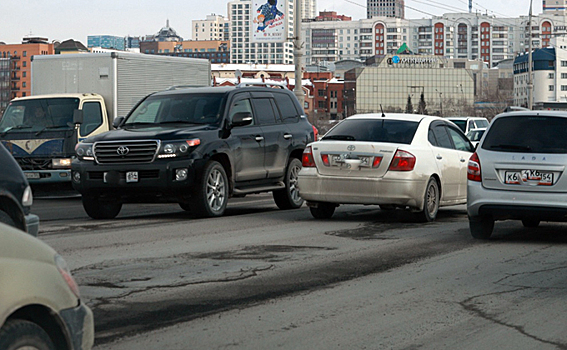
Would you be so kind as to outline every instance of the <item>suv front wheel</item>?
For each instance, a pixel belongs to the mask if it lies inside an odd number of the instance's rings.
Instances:
[[[197,217],[216,217],[224,215],[228,198],[228,181],[226,173],[224,169],[220,163],[216,161],[209,161],[206,165],[193,195],[193,199],[190,206],[190,211],[194,213]]]
[[[294,209],[299,208],[303,205],[304,201],[299,195],[298,180],[298,174],[302,167],[301,161],[296,158],[291,158],[287,167],[284,181],[285,183],[285,189],[273,191],[273,195],[276,205],[281,209]]]

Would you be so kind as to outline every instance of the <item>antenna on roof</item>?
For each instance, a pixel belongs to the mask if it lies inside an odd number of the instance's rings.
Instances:
[[[380,106],[382,113],[381,117],[386,117],[381,104],[380,105]]]

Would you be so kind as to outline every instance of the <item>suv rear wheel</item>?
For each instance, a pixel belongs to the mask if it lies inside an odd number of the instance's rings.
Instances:
[[[298,174],[302,167],[301,161],[296,158],[291,158],[286,169],[285,184],[285,189],[273,191],[273,195],[276,205],[281,209],[295,209],[301,207],[304,201],[299,194],[299,189],[297,185],[298,181]]]
[[[83,195],[82,200],[83,206],[86,212],[91,218],[96,219],[112,219],[116,217],[119,213],[123,204],[119,200],[107,199],[102,200],[98,197],[87,195]]]
[[[224,215],[228,198],[228,181],[226,173],[224,169],[220,163],[216,161],[209,161],[206,165],[201,176],[200,181],[198,181],[190,207],[190,211],[194,213],[198,217],[216,217]]]
[[[487,216],[471,217],[469,215],[469,224],[470,232],[473,237],[477,239],[488,239],[492,234],[494,226],[494,221],[491,217]]]
[[[315,206],[310,207],[310,211],[313,217],[317,219],[328,219],[332,217],[334,213],[337,206],[332,203],[320,202]]]

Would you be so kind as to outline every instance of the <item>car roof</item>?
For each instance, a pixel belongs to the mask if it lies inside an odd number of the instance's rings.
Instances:
[[[452,120],[468,120],[472,119],[477,120],[487,120],[486,118],[482,117],[447,117],[447,119]]]
[[[231,86],[209,87],[172,87],[166,90],[157,92],[152,95],[157,96],[167,95],[188,94],[192,94],[196,93],[203,94],[223,94],[238,90],[241,91],[252,92],[256,91],[267,92],[278,92],[291,93],[290,90],[286,89],[275,88],[263,86]]]
[[[417,114],[395,113],[369,113],[365,114],[360,114],[352,115],[346,119],[382,119],[384,114],[384,117],[388,119],[401,120],[420,122],[422,120],[442,120],[444,119],[436,116],[432,116]]]
[[[487,128],[485,127],[483,128],[474,128],[469,130],[469,132],[481,131],[485,131]]]
[[[496,115],[495,119],[502,116],[506,117],[507,116],[547,116],[562,117],[567,118],[567,112],[563,111],[559,111],[537,110],[522,110],[524,111],[519,111],[507,112]]]

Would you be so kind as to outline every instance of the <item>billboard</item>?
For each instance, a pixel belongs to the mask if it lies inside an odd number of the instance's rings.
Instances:
[[[250,28],[251,32],[250,34],[251,42],[262,43],[279,43],[287,41],[288,31],[288,1],[294,1],[292,0],[252,0],[252,22]]]

